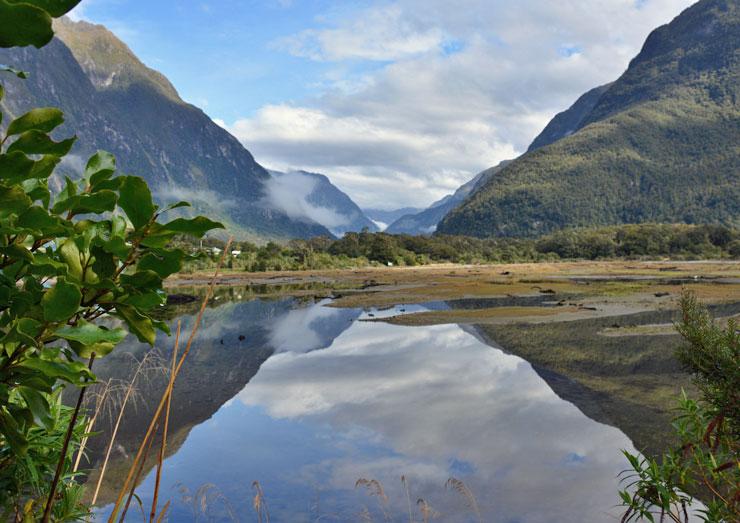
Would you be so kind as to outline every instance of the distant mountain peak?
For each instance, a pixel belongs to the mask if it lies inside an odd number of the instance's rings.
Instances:
[[[266,183],[266,197],[269,203],[284,212],[293,219],[314,222],[324,226],[337,236],[341,236],[348,232],[358,232],[366,228],[373,232],[379,230],[378,226],[369,218],[349,196],[334,185],[326,175],[302,170],[283,172],[270,170],[272,180]]]
[[[173,102],[184,103],[174,86],[164,75],[142,63],[129,47],[104,26],[83,21],[72,21],[67,16],[54,20],[55,35],[70,49],[92,83],[98,89],[124,89],[134,84],[142,84],[151,87]]]

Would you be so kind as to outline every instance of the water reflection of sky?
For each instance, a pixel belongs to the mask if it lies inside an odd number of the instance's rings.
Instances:
[[[170,521],[193,520],[187,506],[179,500],[178,482],[193,492],[211,482],[245,520],[252,520],[250,484],[258,479],[265,492],[272,521],[356,521],[365,506],[378,522],[386,509],[395,521],[408,521],[407,498],[399,476],[408,478],[412,506],[422,497],[440,513],[439,521],[476,521],[463,496],[443,488],[450,475],[462,480],[474,494],[485,521],[513,523],[618,521],[616,474],[625,467],[619,448],[632,448],[628,439],[619,430],[593,422],[572,405],[558,398],[527,362],[489,346],[457,326],[409,327],[354,321],[360,313],[314,305],[281,312],[270,318],[268,338],[277,350],[242,391],[205,422],[194,428],[178,452],[166,461],[163,485],[164,499],[174,500]],[[387,508],[354,487],[358,478],[379,479],[388,497]],[[154,479],[151,472],[138,490],[146,507]],[[221,503],[212,499],[213,520],[227,519]]]

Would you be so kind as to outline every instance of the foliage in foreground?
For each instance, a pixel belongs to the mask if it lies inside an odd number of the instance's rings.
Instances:
[[[625,478],[629,485],[620,494],[627,509],[622,521],[644,520],[655,521],[657,512],[660,522],[666,518],[678,523],[689,522],[689,511],[695,499],[688,493],[697,493],[706,507],[699,510],[702,520],[714,523],[740,521],[740,334],[734,321],[730,320],[724,329],[716,324],[706,309],[698,303],[694,296],[687,293],[682,299],[683,318],[677,329],[688,343],[679,349],[677,356],[693,377],[702,397],[698,400],[690,399],[684,394],[680,402],[680,414],[674,424],[681,443],[679,447],[664,455],[660,461],[624,452],[632,469]]]
[[[439,235],[429,236],[394,235],[383,233],[347,233],[342,239],[316,238],[308,240],[294,240],[284,246],[273,243],[261,246],[246,242],[236,242],[235,253],[228,262],[229,268],[255,272],[274,270],[311,270],[352,268],[387,264],[411,266],[442,262],[463,263],[502,263],[552,261],[562,259],[598,259],[660,257],[679,259],[740,258],[740,230],[717,225],[700,225],[639,224],[592,229],[565,230],[535,240],[506,238],[482,239],[472,237]],[[179,245],[184,249],[193,251],[223,249],[223,241],[210,239],[200,244],[180,240]],[[204,258],[187,265],[186,270],[191,271],[211,268],[218,256],[216,251],[210,262]]]
[[[167,300],[161,283],[169,275],[179,271],[189,254],[167,245],[176,234],[200,236],[221,225],[204,218],[161,220],[167,210],[188,205],[185,201],[161,210],[154,204],[147,183],[140,177],[116,175],[115,159],[103,151],[91,157],[80,180],[65,179],[62,191],[52,195],[49,182],[55,168],[74,145],[75,137],[57,141],[51,133],[65,121],[61,110],[41,107],[10,121],[0,134],[0,350],[0,518],[33,521],[80,519],[88,510],[80,503],[81,488],[74,480],[71,456],[83,435],[84,421],[78,413],[85,387],[95,382],[92,365],[95,358],[107,355],[130,331],[143,342],[154,344],[156,330],[167,331],[166,323],[154,320],[149,314]],[[0,0],[0,47],[44,45],[52,38],[51,18],[63,15],[80,0],[26,0],[22,2]],[[77,409],[61,405],[61,390],[69,385],[81,387]],[[0,73],[25,76],[4,66]],[[107,318],[105,325],[96,320]]]

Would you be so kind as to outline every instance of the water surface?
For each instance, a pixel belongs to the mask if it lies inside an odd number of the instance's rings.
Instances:
[[[592,421],[572,404],[559,398],[528,362],[483,342],[473,328],[456,326],[404,327],[360,320],[399,312],[338,309],[321,304],[284,299],[229,303],[207,311],[204,324],[173,399],[173,447],[165,462],[161,499],[173,501],[169,521],[255,521],[256,515],[252,507],[253,481],[260,482],[272,522],[359,521],[368,516],[375,521],[409,521],[409,506],[415,521],[423,521],[416,500],[423,499],[436,511],[437,521],[522,523],[618,521],[617,474],[626,467],[620,448],[632,449],[629,439],[618,429]],[[137,491],[148,511],[154,480],[154,470],[148,470]],[[144,424],[131,419],[120,444],[132,453],[136,438],[135,428]],[[357,480],[377,480],[384,491],[372,496]],[[469,494],[444,486],[450,477],[460,480]],[[128,521],[142,520],[133,508]],[[101,520],[109,508],[104,506],[97,514]],[[128,351],[145,350],[133,344]],[[186,315],[184,329],[193,321]],[[146,421],[145,409],[138,414]]]

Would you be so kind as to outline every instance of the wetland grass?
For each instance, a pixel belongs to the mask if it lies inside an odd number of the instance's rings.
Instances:
[[[151,445],[151,440],[158,426],[160,417],[171,395],[175,381],[189,353],[196,335],[198,331],[206,308],[218,278],[219,271],[223,264],[232,242],[230,237],[215,269],[202,301],[199,311],[184,350],[173,370],[170,380],[151,419],[148,427],[115,502],[114,506],[108,519],[108,523],[113,523],[121,510],[124,498],[129,491],[134,492],[136,484],[134,478],[144,461],[143,457]],[[125,511],[121,515],[119,521],[123,521],[125,517]]]

